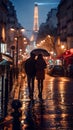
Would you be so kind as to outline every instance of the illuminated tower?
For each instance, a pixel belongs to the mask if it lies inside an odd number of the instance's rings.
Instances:
[[[39,4],[35,3],[34,10],[34,17],[33,30],[32,35],[30,39],[30,41],[32,41],[36,42],[37,34],[39,29],[38,20],[38,5]]]
[[[35,4],[34,11],[34,22],[33,27],[33,31],[38,32],[39,27],[38,26],[38,4]]]

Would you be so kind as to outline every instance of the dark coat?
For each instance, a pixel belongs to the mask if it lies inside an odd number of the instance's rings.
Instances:
[[[36,75],[36,67],[35,69],[36,60],[30,57],[30,58],[26,60],[24,68],[25,68],[25,71],[28,76],[32,77]]]
[[[36,64],[36,79],[44,79],[45,77],[45,73],[46,63],[44,59],[42,57],[41,59],[37,59]]]

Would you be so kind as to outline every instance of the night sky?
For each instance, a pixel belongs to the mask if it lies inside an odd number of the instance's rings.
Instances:
[[[30,31],[33,29],[33,20],[34,8],[34,4],[35,2],[42,3],[50,3],[48,4],[41,5],[37,6],[39,7],[39,26],[42,22],[43,23],[46,21],[47,15],[51,8],[53,8],[57,7],[60,1],[61,0],[11,0],[13,4],[15,7],[16,12],[19,23],[21,23],[21,25],[25,28],[27,29],[25,30],[31,30],[28,32],[27,33],[28,37],[30,35]]]

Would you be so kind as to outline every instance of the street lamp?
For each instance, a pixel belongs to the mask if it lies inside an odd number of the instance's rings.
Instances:
[[[11,28],[10,30],[15,32],[16,38],[15,37],[16,43],[16,67],[18,70],[18,52],[19,54],[18,50],[18,46],[19,38],[23,35],[20,33],[24,32],[24,29],[22,28]]]

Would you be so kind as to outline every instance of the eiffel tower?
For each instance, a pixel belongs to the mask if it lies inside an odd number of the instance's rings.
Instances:
[[[39,29],[38,20],[38,5],[39,4],[35,3],[34,8],[34,20],[33,27],[32,36],[31,34],[30,42],[34,42],[33,43],[35,42],[36,44],[37,34]]]

